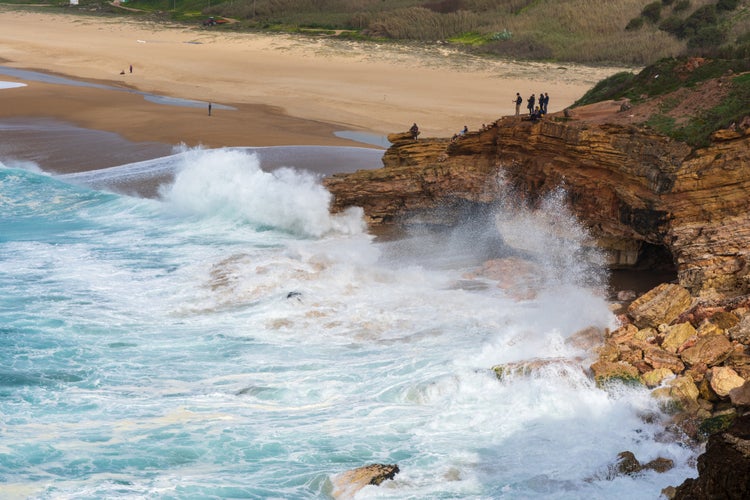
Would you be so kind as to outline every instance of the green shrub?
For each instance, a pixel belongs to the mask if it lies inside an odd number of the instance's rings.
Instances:
[[[688,38],[694,36],[702,28],[714,25],[718,22],[715,4],[714,6],[709,4],[699,8],[688,17],[683,24],[684,28],[682,32],[683,37]]]
[[[524,59],[530,59],[545,60],[554,58],[554,52],[551,47],[532,36],[518,36],[509,40],[497,41],[493,41],[481,46],[481,52],[487,54],[492,54],[505,57]]]
[[[439,0],[437,1],[429,2],[422,5],[423,7],[433,11],[439,13],[445,14],[455,12],[459,10],[463,7],[461,0]]]
[[[688,40],[688,48],[693,49],[705,49],[718,47],[726,41],[726,34],[717,27],[715,26],[709,26],[700,28],[696,34]]]
[[[630,72],[619,72],[599,82],[591,89],[584,94],[579,100],[574,103],[574,107],[612,99],[617,99],[623,96],[623,93],[632,85],[635,75]]]
[[[735,10],[739,4],[739,0],[718,0],[716,7],[717,11],[726,11],[730,12]]]
[[[641,16],[652,23],[656,23],[660,18],[662,5],[659,1],[655,1],[651,3],[646,5],[641,12]]]
[[[659,25],[659,29],[679,38],[682,38],[682,33],[684,29],[683,20],[676,16],[672,15],[662,21]]]
[[[691,3],[690,0],[678,0],[675,4],[673,8],[673,11],[678,12],[687,10],[691,7]]]
[[[654,114],[645,124],[662,134],[669,136],[673,136],[675,133],[675,120],[674,118],[659,114]]]
[[[629,21],[625,28],[626,31],[633,31],[638,30],[642,28],[644,22],[643,17],[638,17],[634,18]]]

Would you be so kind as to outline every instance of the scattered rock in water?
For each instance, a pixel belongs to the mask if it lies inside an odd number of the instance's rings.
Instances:
[[[496,365],[491,368],[499,380],[504,380],[517,377],[527,377],[535,375],[541,375],[564,378],[572,371],[583,371],[580,364],[583,360],[580,358],[536,358],[522,361]]]
[[[599,328],[593,326],[578,331],[573,334],[564,341],[565,345],[573,347],[586,352],[593,352],[596,347],[602,344],[606,331],[604,331]]]
[[[624,475],[633,476],[648,470],[652,470],[659,473],[667,472],[673,468],[674,464],[673,460],[661,457],[659,457],[642,465],[632,452],[628,451],[624,451],[618,454],[617,462],[610,468],[609,479],[613,479],[618,476]]]
[[[392,480],[400,470],[397,464],[370,464],[365,466],[350,470],[337,475],[332,478],[333,487],[332,496],[338,500],[344,500],[353,499],[356,493],[366,486],[371,485],[378,486],[386,480]]]

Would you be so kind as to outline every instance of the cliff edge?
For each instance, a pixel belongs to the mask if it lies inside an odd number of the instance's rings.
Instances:
[[[414,225],[451,226],[473,211],[485,211],[512,192],[531,207],[550,191],[563,189],[570,207],[596,240],[596,245],[606,251],[611,268],[674,266],[679,282],[693,295],[710,301],[750,294],[750,203],[750,128],[746,122],[715,132],[708,147],[694,148],[635,122],[636,111],[625,101],[608,101],[548,115],[534,124],[523,117],[503,117],[488,126],[453,139],[435,138],[412,140],[407,133],[389,135],[392,146],[385,152],[381,169],[334,175],[323,181],[333,195],[332,211],[339,211],[350,206],[362,206],[371,228],[404,229]]]

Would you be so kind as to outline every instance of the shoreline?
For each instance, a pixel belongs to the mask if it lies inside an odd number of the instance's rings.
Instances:
[[[1,80],[27,85],[0,90],[0,119],[40,118],[52,119],[90,129],[116,133],[130,141],[206,147],[300,145],[363,146],[361,142],[333,135],[340,130],[382,135],[406,130],[416,121],[425,137],[449,137],[466,125],[471,131],[513,112],[512,96],[548,91],[552,113],[570,105],[598,81],[620,70],[616,68],[595,68],[489,60],[457,54],[440,47],[420,48],[270,34],[220,32],[181,25],[142,23],[126,18],[91,17],[57,12],[35,12],[0,5],[0,66],[30,70],[120,89],[91,88],[32,81],[0,75]],[[136,92],[217,104],[209,118],[206,108],[174,106],[150,102]],[[222,110],[218,105],[231,106],[233,110]]]

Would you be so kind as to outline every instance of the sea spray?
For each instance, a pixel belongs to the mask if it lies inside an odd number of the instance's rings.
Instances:
[[[283,229],[307,236],[318,237],[331,231],[355,234],[363,232],[362,209],[352,209],[340,215],[331,215],[328,210],[331,196],[321,185],[313,174],[291,168],[282,168],[269,172],[262,171],[257,155],[235,150],[196,150],[181,157],[182,164],[178,166],[173,184],[160,189],[161,196],[174,207],[188,213],[220,215],[224,217],[242,219],[259,227]]]

